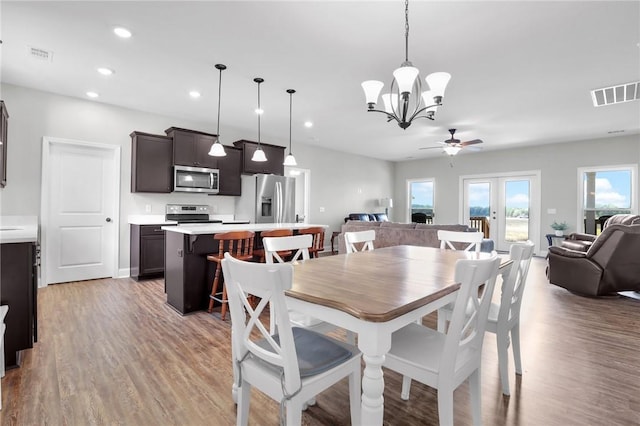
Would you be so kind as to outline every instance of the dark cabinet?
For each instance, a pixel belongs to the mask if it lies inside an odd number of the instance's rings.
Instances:
[[[172,191],[173,187],[173,175],[172,171],[173,159],[173,142],[172,138],[161,135],[156,135],[134,131],[131,135],[132,141],[131,192],[143,192],[168,193]]]
[[[7,154],[8,116],[7,110],[4,101],[0,101],[0,188],[6,187],[7,175],[6,167],[7,165]]]
[[[23,243],[6,243],[0,245],[0,305],[8,305],[9,309],[5,318],[6,329],[4,339],[5,368],[19,367],[21,362],[20,351],[33,347],[33,343],[37,340],[37,281],[36,248],[34,243],[30,242]]]
[[[264,152],[267,158],[267,162],[257,162],[250,160],[258,146],[257,142],[244,140],[240,140],[233,143],[237,147],[242,148],[243,152],[242,161],[242,174],[266,173],[267,174],[284,175],[284,167],[285,147],[261,143],[260,145]]]
[[[180,165],[207,168],[217,168],[217,157],[208,155],[210,149],[212,145],[217,139],[216,135],[185,129],[170,127],[164,131],[168,136],[173,138],[173,164]]]
[[[164,252],[165,232],[160,228],[164,225],[136,225],[132,224],[130,227],[130,276],[137,280],[144,278],[163,276],[164,271]]]
[[[241,149],[233,147],[225,146],[225,151],[227,155],[224,157],[217,157],[217,169],[219,169],[219,191],[218,195],[228,195],[237,196],[241,195],[241,180],[242,158],[243,152]]]

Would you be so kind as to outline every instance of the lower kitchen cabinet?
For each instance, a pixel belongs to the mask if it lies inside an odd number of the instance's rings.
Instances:
[[[37,277],[36,244],[32,242],[22,243],[4,243],[0,245],[0,305],[8,305],[9,309],[4,321],[6,325],[4,346],[5,368],[9,369],[19,367],[21,362],[21,351],[33,347],[33,343],[37,341]]]
[[[130,224],[130,276],[137,280],[145,278],[158,277],[164,275],[164,254],[165,232],[160,228],[165,225],[138,225]]]

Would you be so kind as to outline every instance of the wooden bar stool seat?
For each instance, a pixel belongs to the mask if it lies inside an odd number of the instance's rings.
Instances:
[[[221,303],[221,319],[225,320],[227,308],[227,290],[222,279],[222,290],[218,293],[218,287],[220,283],[221,262],[224,258],[225,251],[238,260],[248,261],[253,258],[254,232],[250,231],[234,231],[230,232],[215,234],[213,238],[219,241],[218,253],[207,255],[207,260],[217,264],[209,302],[208,313],[212,312],[214,301]]]
[[[260,235],[262,238],[267,237],[288,237],[293,235],[293,230],[289,229],[275,229],[273,230],[263,231]],[[265,248],[254,249],[254,257],[261,263],[265,263]],[[283,251],[279,251],[278,253],[280,257],[285,258],[289,258],[292,254],[292,250],[287,250]]]
[[[319,252],[324,251],[324,241],[325,227],[311,227],[307,228],[299,229],[298,234],[302,235],[309,234],[313,236],[312,246],[309,249],[310,258],[311,257],[319,258]]]

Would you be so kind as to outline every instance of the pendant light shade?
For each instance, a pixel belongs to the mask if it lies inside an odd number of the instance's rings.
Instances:
[[[297,166],[296,160],[292,153],[291,147],[292,141],[292,96],[295,91],[294,89],[288,89],[287,92],[290,97],[290,111],[289,134],[289,153],[286,157],[284,161],[283,165],[288,166]]]
[[[217,122],[216,141],[212,145],[208,155],[218,157],[222,157],[226,156],[226,151],[225,153],[224,146],[220,142],[220,134],[219,130],[220,126],[220,114],[221,92],[221,81],[222,71],[226,69],[226,66],[222,64],[216,64],[215,68],[219,70],[219,86],[218,101]]]
[[[251,160],[257,162],[266,162],[267,160],[266,156],[264,152],[261,147],[261,132],[260,134],[261,117],[263,110],[261,109],[260,94],[260,84],[264,82],[264,79],[255,77],[253,81],[257,83],[257,101],[258,101],[256,110],[255,110],[258,117],[258,145],[253,155]]]

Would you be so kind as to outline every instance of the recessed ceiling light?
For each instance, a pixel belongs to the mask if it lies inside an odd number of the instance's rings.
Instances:
[[[114,71],[111,69],[104,67],[100,67],[96,70],[101,74],[107,76],[114,74]]]
[[[121,27],[117,27],[113,30],[116,35],[122,38],[130,38],[132,35],[132,33],[128,30],[125,28]]]
[[[86,92],[86,95],[91,98],[95,98],[99,97],[99,94],[95,92],[91,91],[87,91],[89,92]]]
[[[196,91],[190,91],[189,93],[190,97],[195,99],[200,97],[201,96],[200,92]]]
[[[310,121],[305,121],[304,126],[307,128],[311,128],[313,125],[314,124]]]

